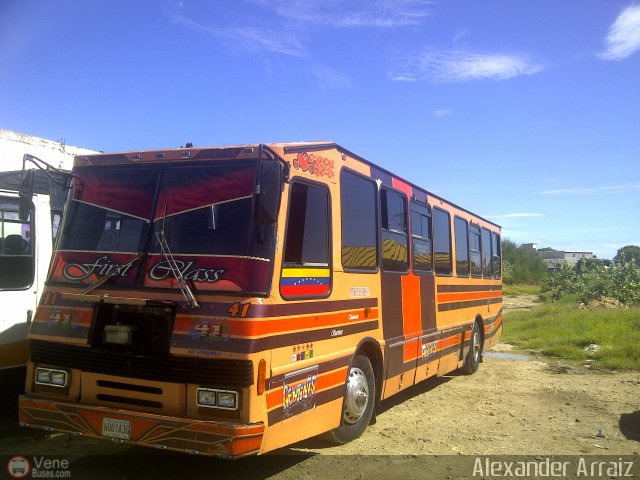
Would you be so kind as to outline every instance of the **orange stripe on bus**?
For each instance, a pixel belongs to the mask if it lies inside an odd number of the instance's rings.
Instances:
[[[415,341],[408,342],[403,345],[403,358],[404,362],[410,361],[416,359],[418,355],[418,347],[419,343],[417,340]]]
[[[439,293],[437,298],[439,303],[442,302],[448,302],[459,301],[472,300],[502,297],[502,291],[484,291],[482,292],[467,292],[445,293]]]
[[[403,332],[405,335],[422,331],[421,320],[421,308],[420,285],[420,278],[410,273],[402,277],[402,304]]]
[[[460,335],[454,335],[449,337],[439,340],[438,345],[438,350],[443,350],[454,345],[458,345],[460,342]]]
[[[269,410],[273,408],[282,404],[283,398],[283,387],[280,387],[267,393],[266,397],[267,409]]]
[[[377,318],[378,310],[373,307],[365,317],[364,311],[358,311],[344,312],[327,315],[317,315],[293,318],[287,318],[268,320],[237,320],[221,319],[220,323],[224,324],[230,334],[234,336],[253,336],[268,335],[297,330],[306,330],[316,328],[332,326],[373,320]],[[204,320],[208,317],[179,317],[175,320],[177,324],[174,333],[189,333],[190,329],[194,322]],[[355,314],[359,316],[358,320],[349,320],[349,316]]]
[[[347,373],[348,367],[344,367],[337,370],[321,375],[317,378],[316,389],[319,391],[327,388],[332,387],[338,384],[343,384],[346,380]]]
[[[316,386],[316,390],[319,391],[345,383],[348,367],[344,367],[337,370],[321,374],[317,377]],[[269,391],[266,395],[267,410],[271,410],[273,408],[281,405],[283,401],[283,387],[277,387],[276,389]]]

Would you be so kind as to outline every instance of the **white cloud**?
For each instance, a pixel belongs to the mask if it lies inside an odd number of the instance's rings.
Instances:
[[[344,74],[328,66],[316,64],[311,67],[311,72],[316,79],[319,86],[322,90],[329,90],[349,88],[353,86],[350,78]]]
[[[230,30],[230,33],[239,40],[247,43],[247,47],[257,47],[260,49],[265,49],[272,52],[292,56],[296,56],[300,57],[305,56],[305,50],[304,46],[295,36],[284,33],[255,28],[245,27],[237,27]]]
[[[501,219],[522,218],[541,217],[545,215],[541,213],[519,212],[514,213],[501,214],[489,215],[484,215],[485,218],[490,219]]]
[[[232,48],[248,51],[261,51],[265,50],[290,56],[302,57],[306,56],[305,48],[302,42],[294,35],[290,35],[285,31],[280,31],[242,26],[236,27],[232,26],[226,27],[214,24],[206,24],[200,23],[174,12],[169,12],[169,17],[173,22],[181,24],[195,31],[209,36],[219,41],[226,42]]]
[[[457,43],[464,39],[470,35],[470,31],[466,28],[462,28],[458,30],[457,30],[454,36],[453,41],[455,43]]]
[[[543,191],[542,194],[549,195],[588,195],[611,194],[620,194],[640,190],[640,182],[639,184],[598,187],[574,188],[558,189]]]
[[[452,114],[453,113],[452,110],[448,109],[435,109],[437,110],[433,110],[432,113],[434,116],[439,118],[448,116]]]
[[[597,55],[601,58],[608,60],[621,60],[628,57],[640,49],[640,4],[637,4],[629,6],[622,11],[611,26],[607,35],[604,40],[605,45],[605,49]]]
[[[255,0],[263,7],[271,9],[279,16],[295,22],[322,25],[338,28],[390,28],[411,26],[420,24],[429,14],[425,7],[431,2],[423,0],[298,0],[281,0],[274,2],[267,0]]]
[[[487,53],[479,53],[461,49],[443,50],[428,49],[401,62],[389,76],[394,80],[402,81],[413,80],[423,80],[427,79],[440,82],[462,81],[469,80],[504,80],[523,75],[531,75],[543,71],[544,67],[540,64],[534,63],[525,54]]]
[[[225,23],[214,19],[209,22],[201,19],[193,9],[187,9],[183,0],[178,0],[171,3],[165,10],[171,21],[182,24],[193,30],[211,37],[220,42],[224,42],[229,49],[253,52],[267,51],[290,56],[303,57],[308,56],[306,46],[308,38],[314,27],[345,28],[378,28],[387,29],[420,25],[430,13],[427,9],[428,0],[244,0],[252,6],[253,16],[232,16],[239,11],[230,10]],[[189,10],[190,14],[182,13]]]

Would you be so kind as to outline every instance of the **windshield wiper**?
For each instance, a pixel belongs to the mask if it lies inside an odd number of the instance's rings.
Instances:
[[[200,306],[195,296],[181,272],[173,255],[169,247],[164,231],[166,216],[166,203],[165,206],[165,211],[162,228],[160,232],[156,232],[156,237],[159,243],[161,253],[164,257],[169,265],[169,268],[175,279],[185,299],[192,308],[197,308]]]
[[[96,288],[106,283],[110,279],[120,274],[125,271],[133,265],[133,263],[140,259],[142,257],[142,253],[138,253],[135,257],[126,264],[117,266],[117,267],[112,269],[109,273],[102,278],[90,285],[84,290],[79,294],[84,296]]]

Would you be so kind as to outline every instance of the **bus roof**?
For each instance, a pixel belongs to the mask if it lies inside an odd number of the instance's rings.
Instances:
[[[248,158],[255,158],[262,146],[284,150],[285,154],[300,152],[307,152],[335,150],[389,175],[438,200],[478,218],[498,228],[501,226],[468,210],[401,177],[394,173],[371,162],[366,159],[331,141],[306,141],[302,142],[276,142],[272,143],[203,147],[191,147],[110,153],[75,156],[74,167],[106,165],[143,164],[166,162],[184,162],[220,158],[233,158],[237,159]]]

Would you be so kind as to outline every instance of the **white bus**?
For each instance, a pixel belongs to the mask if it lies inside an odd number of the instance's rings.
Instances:
[[[19,217],[19,191],[22,180],[23,156],[27,154],[40,158],[59,169],[71,170],[74,155],[94,152],[87,149],[66,146],[62,143],[0,129],[0,372],[3,386],[0,390],[9,395],[22,390],[24,373],[28,355],[26,340],[31,321],[40,297],[49,266],[58,226],[62,216],[66,193],[42,171],[37,169],[33,178],[33,199],[28,219],[21,221]],[[36,168],[28,161],[26,169]]]

